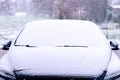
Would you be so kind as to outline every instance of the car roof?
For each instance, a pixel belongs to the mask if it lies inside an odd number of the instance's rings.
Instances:
[[[94,26],[98,27],[99,26],[94,23],[90,21],[80,20],[53,20],[49,19],[51,20],[40,20],[32,21],[26,24],[26,26],[31,26],[38,25],[42,25],[46,26],[44,25],[48,26],[48,24],[53,25],[51,24],[56,25],[58,26],[56,27],[61,27],[63,25],[64,27],[65,23],[67,25],[73,26],[74,24],[74,27],[77,23],[78,25],[77,26],[81,25],[79,26],[83,25],[86,27],[87,27],[89,26],[87,25],[92,26],[96,27]],[[47,23],[47,24],[46,25],[46,23]],[[61,25],[58,25],[59,24]],[[85,26],[85,25],[86,25],[87,26]]]

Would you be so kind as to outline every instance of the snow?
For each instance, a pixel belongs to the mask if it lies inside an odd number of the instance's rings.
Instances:
[[[8,60],[7,54],[5,54],[0,61],[0,75],[1,75],[5,77],[10,77],[8,78],[14,79],[15,77],[14,72],[13,74],[13,69]]]
[[[112,76],[120,75],[120,60],[117,55],[113,53],[112,56],[111,61],[108,67],[107,72],[108,70],[106,77],[107,78],[114,77]]]
[[[111,5],[112,8],[120,8],[120,5]]]
[[[8,54],[9,54],[10,61],[13,66],[15,70],[19,70],[23,69],[22,73],[38,74],[45,75],[43,74],[60,75],[69,75],[92,76],[96,77],[100,75],[106,68],[110,58],[110,52],[111,50],[109,44],[108,44],[106,39],[102,32],[99,30],[98,26],[90,22],[85,21],[71,20],[44,20],[40,21],[35,21],[27,24],[25,28],[21,34],[19,36],[15,44],[18,45],[26,45],[28,44],[37,47],[32,47],[16,46],[12,45],[12,46]],[[55,47],[60,45],[68,45],[85,46],[89,46],[87,47]]]
[[[105,40],[106,40],[104,35],[102,33],[98,28],[98,26],[90,22],[77,20],[62,20],[64,21],[60,20],[43,20],[39,21],[36,21],[29,23],[26,25],[25,24],[25,28],[19,36],[19,37],[16,42],[17,45],[23,45],[27,44],[35,46],[51,46],[68,45],[72,45],[89,46],[95,46],[105,44]]]
[[[15,17],[26,17],[27,15],[27,13],[25,12],[16,12],[15,15]]]
[[[106,67],[110,56],[109,51],[108,52],[106,46],[99,46],[101,47],[96,47],[82,48],[62,47],[39,47],[33,48],[19,47],[15,48],[14,52],[10,52],[13,53],[9,55],[10,59],[11,62],[15,69],[18,70],[22,69],[25,71],[20,71],[24,74],[25,74],[29,73],[27,74],[40,75],[38,74],[43,75],[49,74],[54,75],[64,75],[83,76],[87,76],[85,75],[96,77],[100,75]]]

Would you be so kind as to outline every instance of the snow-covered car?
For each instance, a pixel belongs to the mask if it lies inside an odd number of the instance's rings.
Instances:
[[[116,78],[119,76],[120,72],[120,61],[118,57],[112,52],[110,45],[106,38],[97,25],[93,23],[88,21],[76,20],[37,20],[39,21],[34,21],[27,23],[21,31],[13,42],[9,42],[7,47],[2,49],[9,49],[9,51],[4,55],[0,61],[0,77],[11,80],[27,80],[32,78],[33,80],[40,78],[44,79],[45,78],[52,78],[59,79],[57,78],[64,79],[80,79],[97,80],[101,80],[105,79]]]

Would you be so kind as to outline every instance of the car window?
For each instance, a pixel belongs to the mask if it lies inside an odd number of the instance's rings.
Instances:
[[[101,45],[105,44],[106,39],[102,33],[98,28],[99,27],[95,27],[97,26],[95,25],[84,24],[84,21],[82,25],[77,23],[76,25],[72,23],[57,23],[57,22],[55,23],[51,22],[53,23],[48,22],[50,23],[46,25],[47,24],[40,24],[42,23],[31,25],[26,25],[25,29],[22,32],[19,36],[16,42],[16,45],[23,45],[40,46],[60,46],[64,45],[79,46],[94,46]]]

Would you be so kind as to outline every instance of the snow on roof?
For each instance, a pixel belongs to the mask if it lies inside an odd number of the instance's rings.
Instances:
[[[120,5],[111,5],[112,8],[120,8]]]
[[[23,17],[27,16],[27,13],[25,12],[16,12],[15,15],[15,17]]]

